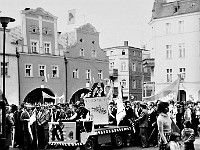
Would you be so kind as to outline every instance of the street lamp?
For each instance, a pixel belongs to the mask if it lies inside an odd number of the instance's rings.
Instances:
[[[4,104],[6,104],[5,91],[5,41],[6,35],[5,33],[7,25],[10,22],[14,22],[15,20],[15,19],[8,17],[0,17],[0,23],[2,24],[3,30],[3,87],[2,85],[3,89],[2,87],[3,91],[2,96]],[[2,147],[5,147],[6,137],[6,115],[5,108],[4,108],[2,112],[2,135],[0,141],[1,139]],[[5,105],[3,106],[5,107]]]

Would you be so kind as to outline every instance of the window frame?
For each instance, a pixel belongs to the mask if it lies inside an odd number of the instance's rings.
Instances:
[[[98,74],[97,75],[99,80],[102,80],[103,78],[103,70],[98,70]]]
[[[31,53],[39,53],[39,42],[40,41],[31,39],[30,41],[30,45]],[[36,45],[32,45],[32,43],[36,43]],[[33,51],[33,47],[35,50],[36,51]]]
[[[25,77],[29,77],[33,77],[33,64],[28,64],[30,63],[26,64],[25,64],[24,68],[25,67]],[[30,71],[30,75],[28,76],[27,75],[27,71],[26,73],[27,69],[31,70]],[[25,66],[30,66],[30,68],[28,68]]]
[[[46,65],[38,64],[38,76],[40,77],[45,77],[46,75]],[[42,76],[41,72],[42,73],[41,71],[45,71],[44,72],[43,76]],[[43,67],[45,68],[40,68]]]
[[[172,82],[172,69],[166,69],[167,77],[167,81],[168,83]]]
[[[44,52],[46,54],[51,54],[52,53],[51,42],[47,41],[44,42]],[[48,44],[49,44],[49,47],[46,47],[45,45]],[[46,49],[49,49],[49,51],[48,53]]]
[[[91,80],[91,69],[86,69],[86,78],[87,80]]]
[[[52,78],[59,78],[59,66],[57,65],[52,65],[51,69],[52,67]],[[54,76],[54,72],[56,69],[56,76]]]
[[[79,79],[79,69],[78,68],[74,68],[72,72],[72,78],[75,79]]]
[[[166,59],[172,59],[172,45],[166,45]]]
[[[5,62],[5,76],[9,76],[8,72],[9,66],[9,62]],[[1,62],[1,76],[3,76],[3,62]]]

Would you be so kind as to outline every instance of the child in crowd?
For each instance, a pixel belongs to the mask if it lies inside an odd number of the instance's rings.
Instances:
[[[183,125],[184,125],[184,128],[181,133],[181,136],[184,143],[184,150],[195,150],[194,148],[195,134],[193,129],[192,129],[190,121],[186,120],[188,121],[185,121]]]
[[[181,144],[178,142],[180,138],[180,134],[176,133],[174,133],[170,136],[170,140],[169,144],[170,150],[181,150]]]

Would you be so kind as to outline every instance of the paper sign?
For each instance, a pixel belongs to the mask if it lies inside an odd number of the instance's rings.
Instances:
[[[84,99],[85,105],[86,108],[90,111],[90,115],[92,119],[94,124],[96,125],[103,124],[108,124],[108,98],[106,97],[96,97],[92,98],[86,98]]]

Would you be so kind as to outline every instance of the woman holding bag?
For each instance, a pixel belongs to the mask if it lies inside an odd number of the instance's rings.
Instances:
[[[170,139],[171,133],[171,127],[172,121],[170,117],[168,115],[169,107],[169,103],[167,102],[161,102],[158,104],[158,108],[157,108],[159,115],[157,119],[158,131],[158,140],[159,150],[168,150],[169,148],[169,144],[168,144]]]

